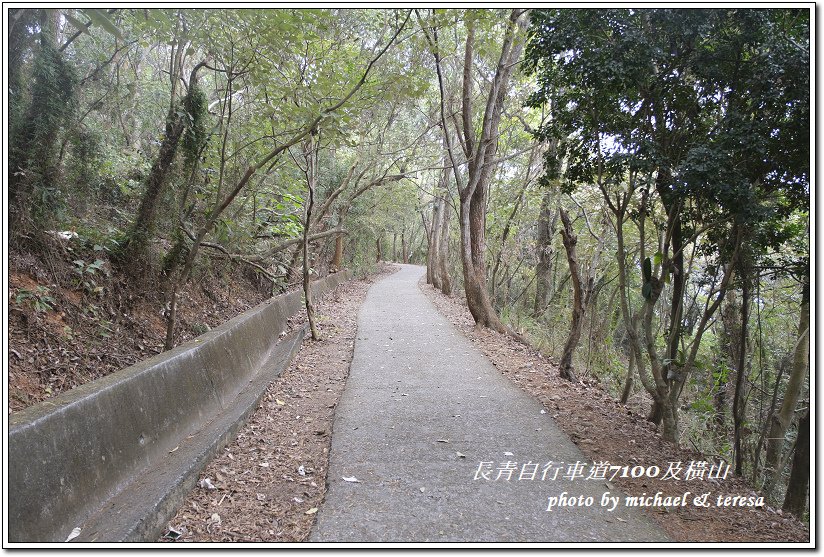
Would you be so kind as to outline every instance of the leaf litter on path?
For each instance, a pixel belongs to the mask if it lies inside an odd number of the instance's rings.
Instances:
[[[229,495],[220,506],[221,523],[218,527],[210,520],[217,501],[214,490],[194,487],[168,525],[183,534],[176,541],[205,542],[243,541],[248,542],[299,542],[307,539],[325,494],[328,460],[334,411],[345,384],[356,336],[358,310],[371,284],[396,269],[387,265],[376,275],[344,284],[317,303],[316,313],[329,319],[320,325],[326,334],[321,342],[305,342],[291,364],[268,388],[262,400],[266,401],[252,415],[235,440],[201,472],[201,477],[216,478],[218,471],[225,480],[215,482],[220,490],[226,484]],[[305,324],[305,314],[290,319],[290,331]],[[169,543],[174,540],[162,538],[158,540]],[[296,415],[312,420],[295,419]],[[300,465],[306,474],[300,476]]]

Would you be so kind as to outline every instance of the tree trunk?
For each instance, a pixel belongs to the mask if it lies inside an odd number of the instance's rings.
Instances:
[[[573,300],[572,321],[568,338],[564,347],[559,368],[561,377],[574,381],[576,377],[573,368],[573,359],[574,353],[580,341],[586,311],[593,299],[595,280],[601,252],[603,248],[603,242],[605,231],[601,233],[589,267],[586,279],[582,277],[576,249],[577,241],[568,213],[564,208],[559,206],[558,210],[563,226],[561,232],[569,266],[573,292]],[[608,226],[605,221],[604,227]]]
[[[665,403],[661,405],[662,421],[662,438],[674,443],[678,443],[679,434],[679,430],[677,412],[677,407],[667,398]]]
[[[338,234],[335,239],[335,249],[333,258],[330,266],[330,270],[334,269],[334,272],[341,270],[343,265],[342,261],[343,257],[343,234]]]
[[[185,263],[188,259],[188,250],[185,237],[180,229],[177,230],[173,246],[167,254],[164,261],[164,304],[163,311],[166,322],[166,332],[164,344],[164,350],[171,350],[174,346],[174,333],[176,324],[177,295],[183,272],[179,272],[182,264],[185,268]]]
[[[767,439],[773,416],[776,411],[778,402],[778,393],[783,375],[788,364],[782,359],[777,371],[766,419],[762,421],[760,435],[754,453],[754,461],[752,469],[751,480],[752,485],[756,485],[761,481],[760,470],[760,462],[762,450]]]
[[[720,342],[721,346],[721,364],[727,373],[718,381],[714,398],[715,410],[715,424],[719,429],[723,430],[728,401],[732,393],[734,397],[734,387],[729,376],[729,371],[736,369],[738,360],[737,353],[740,343],[740,326],[741,322],[740,313],[740,306],[737,301],[735,291],[730,291],[728,300],[721,314],[722,325]]]
[[[287,269],[288,280],[290,285],[295,285],[302,280],[302,266],[298,264],[301,260],[302,254],[302,237],[297,239],[300,240],[295,246],[289,259],[288,270]]]
[[[383,257],[381,246],[381,238],[377,236],[376,241],[376,263],[380,263],[382,261]]]
[[[735,475],[743,476],[743,426],[745,418],[745,400],[746,362],[749,309],[749,286],[746,279],[742,283],[741,329],[741,333],[738,357],[735,390],[733,402],[734,453],[735,467]]]
[[[798,400],[802,392],[809,365],[810,302],[809,281],[806,281],[802,289],[802,297],[799,322],[798,339],[794,352],[793,365],[787,384],[783,400],[779,411],[773,415],[767,441],[766,459],[765,463],[768,474],[774,474],[784,448],[785,436],[792,422]]]
[[[476,191],[476,195],[461,204],[461,225],[462,257],[467,304],[477,327],[487,327],[502,333],[508,332],[492,306],[487,287],[485,255],[485,196]]]
[[[559,367],[561,377],[571,381],[577,381],[572,362],[574,352],[580,340],[585,310],[584,292],[576,250],[577,238],[573,230],[567,211],[559,206],[559,211],[563,226],[561,232],[569,266],[573,291],[573,297],[572,318],[569,335],[563,349]]]
[[[635,370],[639,362],[636,356],[636,352],[630,346],[628,368],[620,401],[621,404],[626,404],[630,396],[631,396],[634,384]],[[636,313],[632,318],[633,326],[637,329],[640,314]],[[639,374],[643,372],[639,370]]]
[[[409,240],[407,244],[407,264],[414,264],[415,259],[415,255],[419,248],[415,246],[417,235],[417,231],[414,226],[413,226],[410,232],[410,236]],[[423,242],[423,238],[420,243],[422,246]]]
[[[172,86],[170,104],[165,123],[165,135],[158,154],[146,179],[146,188],[140,203],[135,220],[129,229],[126,242],[121,255],[122,259],[129,267],[132,274],[139,272],[141,262],[145,261],[146,251],[154,233],[158,207],[166,188],[168,175],[175,157],[179,143],[185,129],[184,118],[176,111],[177,97],[177,82],[182,76],[180,64],[181,53],[179,48],[172,51],[173,66],[176,67],[176,76],[172,78]],[[189,78],[189,95],[195,91],[198,70],[206,64],[201,62],[194,67]]]
[[[807,507],[807,496],[810,474],[810,415],[809,408],[799,422],[798,430],[788,487],[783,504],[783,510],[791,513],[802,520]]]
[[[184,127],[183,121],[175,115],[170,115],[167,119],[164,138],[157,156],[146,179],[146,188],[137,212],[136,218],[130,229],[123,255],[123,260],[131,264],[144,261],[147,247],[153,235],[159,203],[164,193],[170,167],[174,159]]]
[[[52,215],[52,210],[39,194],[47,188],[53,188],[58,180],[60,168],[56,154],[59,131],[70,115],[69,108],[75,95],[73,81],[66,61],[58,48],[58,25],[60,14],[58,9],[48,8],[37,10],[32,22],[37,21],[39,48],[34,54],[33,71],[30,78],[28,106],[22,120],[11,128],[13,135],[9,144],[9,158],[7,162],[8,190],[10,200],[9,208],[12,213],[12,227],[24,235],[29,227],[29,218],[33,217],[35,229],[50,225],[43,217]],[[19,104],[25,96],[21,90],[10,98],[10,104]]]
[[[446,150],[446,140],[442,139],[445,152],[442,159],[443,168],[440,173],[438,188],[439,194],[436,198],[433,207],[433,218],[431,227],[432,253],[432,285],[446,295],[451,295],[452,286],[448,271],[448,257],[449,223],[451,208],[449,202],[449,175],[446,169],[449,162],[449,154]]]
[[[662,286],[661,282],[655,275],[649,278],[650,291],[643,304],[639,317],[642,321],[641,331],[636,325],[636,321],[630,313],[627,287],[628,277],[623,227],[629,200],[629,196],[616,207],[609,199],[605,197],[616,218],[616,236],[618,247],[616,254],[619,272],[620,305],[631,348],[636,353],[638,374],[645,389],[651,396],[660,413],[663,424],[662,437],[667,441],[678,442],[678,434],[677,410],[670,398],[669,387],[662,362],[657,350],[655,340],[656,333],[652,323],[652,317],[661,294]],[[642,354],[649,360],[651,377],[646,375],[645,364]],[[640,229],[642,246],[644,239],[644,219],[642,217]]]
[[[673,269],[671,277],[671,293],[669,313],[669,325],[666,338],[667,346],[665,353],[664,375],[671,386],[673,381],[669,372],[677,358],[677,352],[682,330],[681,316],[686,278],[684,270],[682,227],[679,207],[676,206],[677,200],[673,198],[670,190],[672,179],[671,171],[667,168],[659,168],[656,180],[655,187],[668,215],[667,219],[666,230],[671,231],[671,248],[665,246],[664,251],[673,253],[672,261]],[[654,402],[650,413],[647,419],[657,425],[661,423],[664,413],[664,409],[659,407],[660,402]]]
[[[437,262],[436,275],[440,283],[440,288],[443,294],[450,296],[452,292],[452,283],[448,269],[449,220],[452,211],[446,199],[441,198],[440,225],[441,229],[438,235],[438,244],[437,249],[438,253]]]
[[[437,275],[438,261],[438,252],[439,242],[438,238],[440,229],[439,215],[440,199],[436,197],[433,202],[432,213],[432,218],[430,228],[430,232],[428,240],[427,263],[427,283],[432,285],[436,288],[440,288],[439,279]]]
[[[310,137],[305,155],[307,166],[306,176],[309,196],[305,211],[303,238],[302,246],[303,256],[303,286],[305,305],[312,338],[319,341],[320,337],[315,318],[314,306],[312,298],[310,274],[309,243],[310,223],[311,223],[316,179],[316,168],[317,148],[315,144],[314,132]]]
[[[543,194],[537,226],[538,226],[536,243],[537,259],[536,270],[536,293],[533,311],[533,316],[537,318],[542,315],[546,308],[550,289],[551,270],[550,265],[554,256],[554,246],[553,241],[559,213],[553,209],[555,194],[551,188]]]
[[[491,297],[497,304],[498,300],[496,296],[497,286],[497,278],[501,263],[503,259],[503,254],[506,248],[506,243],[511,231],[513,221],[518,212],[523,201],[526,190],[531,182],[529,178],[529,166],[531,166],[535,151],[534,147],[530,155],[530,159],[526,178],[517,198],[516,202],[506,221],[500,240],[500,247],[496,256],[491,275]]]
[[[403,263],[408,265],[409,259],[408,248],[405,236],[405,232],[403,230],[401,233],[401,248],[402,252],[401,257]]]
[[[632,392],[634,385],[634,375],[636,364],[635,351],[630,350],[627,372],[620,400],[620,404],[626,404]]]

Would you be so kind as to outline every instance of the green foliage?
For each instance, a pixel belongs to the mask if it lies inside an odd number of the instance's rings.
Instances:
[[[94,24],[98,25],[106,31],[118,39],[123,39],[123,35],[119,28],[113,24],[105,12],[99,9],[94,9],[88,8],[83,10],[85,14]]]
[[[109,276],[109,271],[105,267],[105,261],[98,259],[91,263],[87,263],[84,259],[73,260],[73,271],[77,276],[77,282],[87,293],[97,295],[103,295],[104,287],[98,285],[97,280],[100,275]]]
[[[562,145],[569,162],[566,177],[570,187],[611,177],[623,179],[627,172],[671,174],[671,183],[658,191],[666,208],[684,202],[683,220],[704,223],[731,215],[737,225],[753,227],[752,239],[762,250],[778,248],[786,232],[782,224],[794,212],[805,209],[809,194],[809,23],[807,10],[783,9],[595,9],[591,10],[533,10],[532,19],[533,37],[527,49],[527,68],[537,75],[538,86],[528,102],[532,107],[550,105],[554,118],[539,130],[538,137],[568,138]],[[730,227],[716,227],[706,238],[714,252],[729,250]]]
[[[208,114],[208,96],[197,83],[190,87],[188,94],[184,97],[181,116],[185,125],[185,130],[181,142],[181,146],[187,167],[193,166],[198,156],[208,140],[210,128]]]
[[[56,302],[51,293],[49,288],[42,286],[38,286],[34,291],[23,288],[18,290],[15,299],[15,303],[19,305],[26,303],[30,305],[37,313],[45,313],[49,311],[53,311]]]
[[[41,32],[41,43],[35,54],[31,76],[31,100],[25,117],[17,120],[17,126],[11,130],[12,138],[9,163],[13,173],[11,183],[13,196],[24,190],[31,196],[26,200],[30,205],[27,210],[36,223],[43,225],[51,220],[62,205],[63,197],[59,186],[58,145],[58,134],[75,110],[75,88],[77,79],[73,68],[55,48],[50,37]]]

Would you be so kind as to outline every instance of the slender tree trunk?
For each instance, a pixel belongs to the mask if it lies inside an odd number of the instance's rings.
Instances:
[[[636,354],[639,377],[645,389],[652,397],[656,407],[660,408],[661,418],[663,425],[662,437],[667,441],[678,442],[678,429],[677,412],[671,399],[665,369],[658,353],[655,341],[655,331],[652,322],[655,306],[661,295],[662,285],[657,277],[651,276],[649,297],[645,299],[639,318],[642,323],[641,329],[635,326],[633,317],[630,313],[627,287],[628,277],[626,260],[627,254],[624,241],[623,226],[628,204],[628,197],[616,207],[607,199],[616,218],[616,236],[618,247],[616,254],[619,272],[619,282],[621,310],[630,341],[631,348]],[[642,354],[649,360],[651,377],[646,376],[645,363]],[[642,246],[644,239],[644,221],[642,217],[640,228]]]
[[[672,180],[671,171],[667,168],[659,168],[656,180],[655,187],[661,199],[668,216],[667,220],[666,229],[671,231],[671,245],[673,272],[671,276],[671,293],[669,313],[669,326],[666,339],[667,347],[664,358],[669,362],[665,364],[665,377],[671,377],[669,372],[677,358],[677,352],[681,336],[682,325],[681,318],[686,279],[684,271],[684,260],[681,217],[679,208],[671,195],[670,188]],[[660,424],[664,414],[664,410],[658,402],[654,401],[648,420],[656,424]],[[673,379],[666,379],[672,385]],[[664,251],[670,251],[666,246]]]
[[[634,384],[635,370],[639,362],[635,351],[630,346],[628,368],[622,393],[620,400],[621,404],[626,404],[630,396],[631,396]],[[633,327],[637,330],[640,314],[636,313],[632,318]],[[638,374],[643,373],[641,369]]]
[[[392,259],[395,263],[396,262],[398,261],[397,248],[397,233],[393,233],[392,254]]]
[[[191,275],[202,242],[211,227],[200,228],[199,233],[192,240],[192,245],[187,248],[183,247],[185,240],[181,234],[178,238],[179,244],[174,246],[167,261],[166,293],[164,311],[167,323],[167,327],[164,350],[171,350],[174,346],[174,333],[176,325],[176,318],[179,292],[186,283]]]
[[[427,263],[427,283],[432,285],[436,288],[440,288],[437,272],[439,252],[438,254],[440,224],[439,219],[440,198],[436,197],[433,202],[432,213],[432,218],[430,228],[430,232],[428,240]]]
[[[766,419],[762,424],[760,436],[754,452],[754,461],[752,469],[752,478],[751,483],[755,486],[760,480],[759,472],[760,470],[760,461],[762,450],[767,439],[773,416],[776,411],[778,400],[778,393],[782,378],[785,371],[786,364],[782,361],[779,366],[772,393]]]
[[[383,257],[381,246],[381,239],[379,235],[376,239],[376,263],[380,263],[382,261]]]
[[[733,402],[734,452],[735,468],[735,475],[743,476],[743,425],[746,413],[744,394],[746,375],[746,362],[749,309],[749,286],[746,279],[742,282],[741,332],[740,345],[738,356],[735,390]]]
[[[302,253],[302,236],[299,242],[295,244],[289,260],[287,274],[290,285],[297,285],[302,279],[302,267],[301,263]]]
[[[166,333],[164,343],[164,351],[171,350],[174,346],[174,335],[176,324],[176,317],[178,290],[179,281],[176,277],[172,277],[169,281],[165,295],[164,306],[164,314],[166,321]]]
[[[773,415],[767,440],[767,447],[765,464],[769,474],[774,474],[784,448],[786,433],[792,422],[808,371],[809,364],[810,301],[809,281],[803,285],[799,320],[798,339],[794,352],[792,370],[789,377],[781,406],[778,412]]]
[[[335,249],[333,259],[330,266],[335,272],[341,270],[343,266],[342,259],[343,261],[343,234],[338,234],[335,239]]]
[[[577,381],[572,362],[574,352],[580,340],[585,310],[584,292],[576,250],[577,239],[567,212],[564,208],[558,207],[563,226],[561,232],[569,266],[573,291],[573,297],[572,318],[569,335],[563,349],[559,367],[561,377],[571,381]]]
[[[408,248],[405,236],[405,232],[403,230],[401,233],[401,248],[402,252],[401,257],[403,263],[408,265],[409,261]]]
[[[177,293],[183,274],[180,269],[188,259],[188,250],[183,232],[178,229],[173,246],[168,253],[164,261],[164,302],[163,311],[166,322],[166,332],[164,344],[164,350],[171,350],[174,346],[174,333],[176,325]]]
[[[736,369],[738,360],[737,351],[740,346],[740,306],[734,291],[729,293],[727,302],[721,314],[722,327],[721,332],[721,363],[727,372],[732,370]],[[719,429],[723,429],[729,396],[731,393],[734,397],[734,387],[728,373],[716,384],[716,392],[714,397],[715,409],[715,424]]]
[[[417,250],[415,244],[417,237],[417,232],[414,225],[410,231],[410,235],[409,240],[407,244],[407,263],[414,264],[415,258],[415,254]]]
[[[438,253],[436,275],[440,283],[440,288],[443,294],[450,296],[452,292],[452,283],[448,269],[449,222],[452,211],[446,199],[442,197],[441,201],[440,220],[440,231],[438,235],[438,244],[437,249]]]
[[[547,306],[551,280],[551,270],[550,266],[554,256],[554,246],[553,239],[557,225],[558,213],[553,207],[556,196],[554,189],[548,189],[543,193],[539,214],[536,244],[537,260],[535,271],[536,277],[536,292],[533,310],[533,317],[538,317],[542,315]]]
[[[558,210],[563,225],[561,232],[569,266],[573,291],[573,300],[572,321],[568,338],[564,347],[559,367],[561,377],[575,382],[576,376],[573,370],[573,357],[580,340],[587,308],[593,300],[595,277],[603,245],[604,232],[602,232],[590,264],[586,279],[582,277],[576,249],[577,241],[568,213],[562,206]]]
[[[433,285],[446,295],[451,295],[452,287],[448,269],[449,220],[452,211],[449,202],[449,175],[447,169],[449,162],[449,154],[446,150],[446,138],[442,139],[444,151],[442,161],[444,169],[440,173],[438,188],[439,194],[436,198],[433,208],[432,236],[433,250],[432,265]]]
[[[310,225],[312,217],[312,211],[314,204],[314,197],[316,178],[317,149],[314,132],[310,137],[305,155],[305,159],[307,163],[307,182],[309,197],[305,209],[305,215],[302,247],[303,255],[303,286],[305,305],[312,338],[319,341],[320,337],[315,318],[314,306],[312,298],[310,272],[309,243]]]
[[[529,170],[527,170],[527,177],[524,182],[519,193],[515,204],[506,221],[500,240],[500,247],[496,256],[492,271],[491,280],[491,298],[497,302],[496,294],[497,286],[497,277],[506,247],[506,243],[509,237],[514,219],[517,214],[524,199],[525,192],[531,182],[529,178]],[[531,165],[535,150],[531,150],[529,165]]]
[[[799,423],[788,487],[782,509],[791,513],[802,520],[807,507],[807,496],[810,474],[810,413],[808,409],[800,420]]]

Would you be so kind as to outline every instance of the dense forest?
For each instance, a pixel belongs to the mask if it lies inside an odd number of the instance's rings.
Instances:
[[[13,339],[27,338],[33,354],[88,334],[103,346],[130,333],[123,321],[137,302],[149,304],[163,331],[146,349],[167,350],[209,326],[181,320],[194,284],[216,277],[225,283],[246,280],[264,298],[344,268],[367,274],[381,259],[427,266],[427,282],[465,301],[476,323],[532,344],[554,359],[564,379],[597,381],[623,403],[643,408],[664,438],[721,458],[773,501],[799,517],[807,517],[810,443],[810,10],[797,8],[484,10],[430,9],[8,9],[7,18],[9,293],[11,391],[29,355]],[[59,355],[28,360],[44,398],[83,381],[83,375],[66,382]],[[312,319],[312,299],[305,297],[314,335],[323,335]],[[31,331],[61,324],[49,337]],[[61,322],[72,311],[72,327]]]

